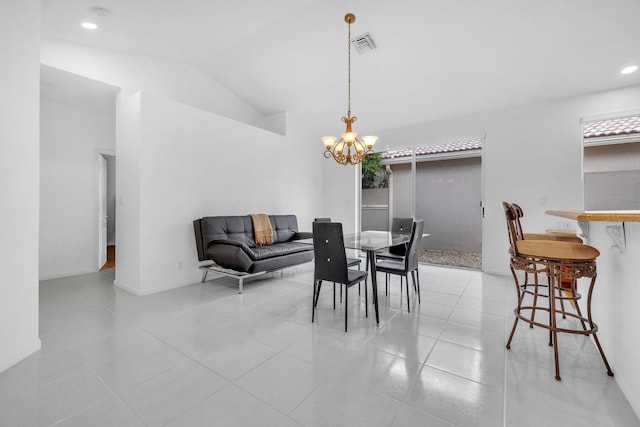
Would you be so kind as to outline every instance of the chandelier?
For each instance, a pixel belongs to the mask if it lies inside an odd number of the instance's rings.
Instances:
[[[355,15],[350,13],[343,18],[348,25],[348,102],[347,116],[341,119],[346,125],[346,130],[341,135],[339,139],[334,136],[324,136],[321,139],[324,144],[326,149],[324,153],[325,158],[332,158],[338,163],[344,165],[352,164],[353,165],[360,163],[366,155],[374,153],[373,147],[378,138],[377,136],[363,136],[362,139],[358,138],[358,133],[352,130],[352,125],[358,118],[351,115],[350,97],[351,93],[351,25],[355,20]]]

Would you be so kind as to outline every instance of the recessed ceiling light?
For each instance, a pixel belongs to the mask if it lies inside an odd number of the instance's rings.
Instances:
[[[98,27],[95,23],[89,22],[83,22],[81,25],[83,28],[93,30],[97,29]]]
[[[638,66],[636,65],[632,65],[624,68],[619,72],[622,74],[629,74],[634,72],[638,70]]]

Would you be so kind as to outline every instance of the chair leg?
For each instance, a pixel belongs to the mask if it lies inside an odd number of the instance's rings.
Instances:
[[[335,281],[333,284],[333,308],[335,311],[336,304],[335,287]]]
[[[366,278],[365,281],[365,288],[364,286],[365,293],[365,317],[368,317],[368,293],[366,283]]]
[[[316,300],[317,286],[317,282],[314,280],[313,294],[312,303],[312,324],[314,321],[315,314]]]
[[[579,302],[577,299],[573,300],[573,304],[580,319],[580,320],[583,330],[587,330],[583,315],[580,308]],[[572,279],[571,284],[571,288],[570,292],[571,292],[573,297],[576,297],[578,292],[577,287],[577,279]]]
[[[412,278],[414,282],[414,289],[416,289],[419,303],[421,303],[420,291],[419,276],[419,272],[417,268],[416,270],[412,271]]]
[[[345,310],[345,332],[347,332],[347,325],[348,307],[348,289],[346,285],[345,286],[345,304],[344,302]],[[341,288],[342,290],[342,285]]]
[[[408,274],[405,278],[406,286],[406,294],[408,309],[408,313],[410,313],[410,309],[409,294],[409,287]],[[401,278],[401,288],[402,286],[402,276],[400,276]]]
[[[316,307],[318,302],[319,294],[321,287],[322,281],[318,281],[315,295],[314,307]]]
[[[510,350],[510,345],[515,333],[521,311],[522,303],[524,299],[525,293],[526,288],[522,288],[518,281],[516,273],[512,265],[510,268],[514,281],[518,297],[517,302],[517,306],[515,312],[514,320],[510,335],[506,344],[506,348]],[[537,284],[537,275],[535,278]]]

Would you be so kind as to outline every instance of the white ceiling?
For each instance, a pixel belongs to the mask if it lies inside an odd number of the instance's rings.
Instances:
[[[640,72],[624,76],[618,72],[625,65],[640,64],[640,0],[374,0],[180,0],[43,0],[43,36],[119,51],[151,55],[195,64],[261,112],[291,111],[321,133],[337,133],[343,128],[339,120],[347,110],[347,24],[343,22],[344,13],[354,12],[358,20],[352,25],[352,36],[370,32],[379,48],[361,55],[352,51],[352,113],[359,118],[354,130],[367,133],[435,119],[463,115],[602,90],[640,84]],[[79,27],[79,23],[90,18],[101,27],[93,33]],[[112,14],[101,18],[89,12],[91,6],[107,7]]]

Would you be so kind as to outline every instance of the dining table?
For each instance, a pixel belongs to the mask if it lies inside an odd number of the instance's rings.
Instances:
[[[378,296],[377,287],[376,267],[375,252],[382,249],[389,247],[408,243],[410,240],[410,233],[400,233],[385,231],[379,231],[369,230],[355,233],[349,233],[344,235],[344,242],[345,248],[358,250],[366,252],[371,279],[376,320],[376,324],[379,324]]]

